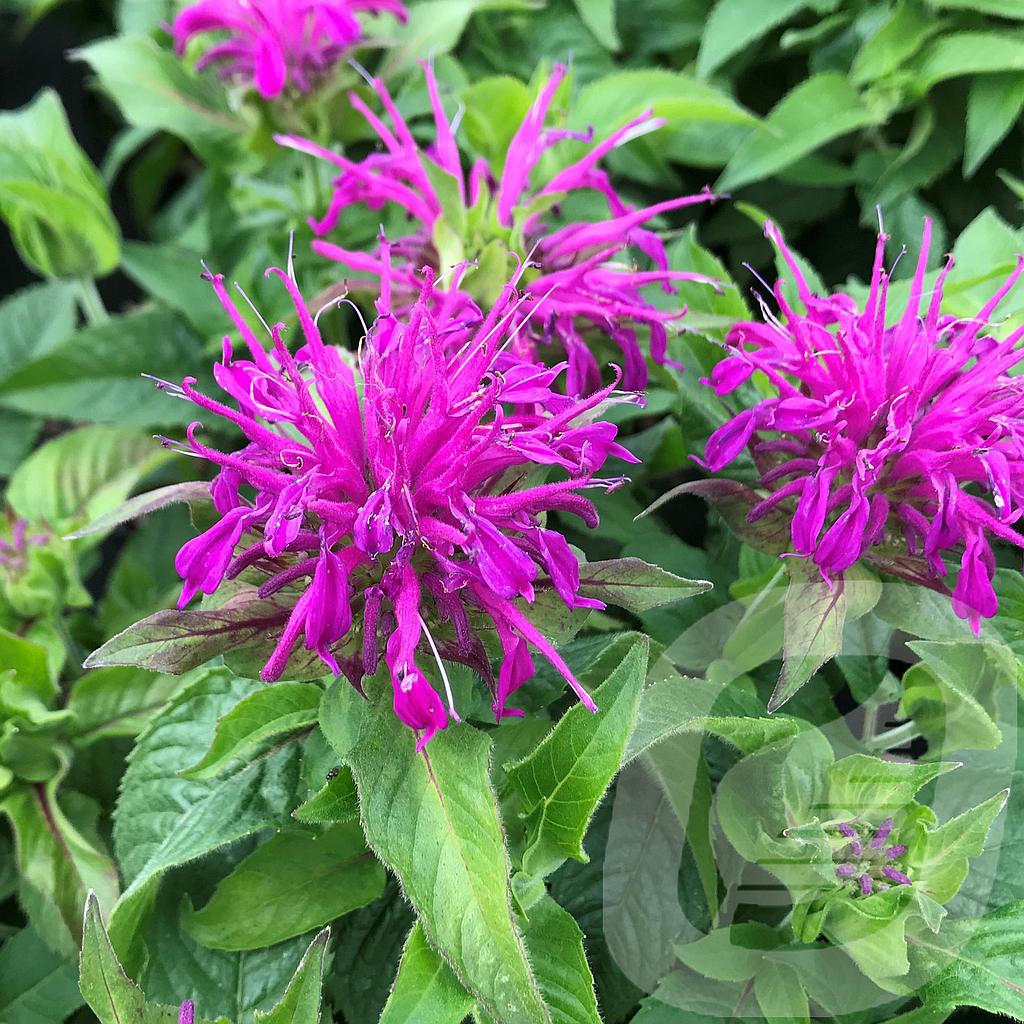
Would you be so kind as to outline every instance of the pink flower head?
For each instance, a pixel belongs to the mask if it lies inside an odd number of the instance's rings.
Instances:
[[[419,292],[418,271],[427,264],[436,270],[440,287],[455,288],[449,270],[467,260],[478,263],[478,273],[463,276],[461,285],[480,301],[493,286],[493,261],[498,260],[502,284],[509,260],[529,259],[524,279],[529,293],[514,315],[512,327],[527,326],[516,338],[513,353],[535,362],[539,344],[558,341],[568,360],[567,389],[577,395],[600,386],[600,368],[588,345],[588,333],[610,337],[622,352],[625,386],[642,390],[648,371],[636,333],[649,332],[651,354],[659,363],[667,363],[667,327],[684,316],[685,310],[663,311],[644,298],[644,287],[655,284],[672,294],[677,280],[696,280],[717,285],[704,276],[670,270],[662,240],[645,225],[661,214],[716,198],[710,192],[673,198],[641,209],[632,209],[621,198],[598,163],[609,151],[665,123],[648,112],[630,121],[590,148],[588,153],[543,183],[536,180],[538,163],[549,148],[568,138],[592,142],[591,135],[544,127],[548,112],[567,70],[557,65],[512,139],[502,169],[479,159],[466,173],[431,65],[425,64],[426,82],[432,103],[436,134],[433,143],[424,149],[419,145],[380,79],[371,83],[386,113],[390,127],[353,92],[349,100],[382,142],[383,150],[356,162],[299,137],[278,136],[279,143],[321,157],[340,168],[330,206],[322,219],[309,221],[318,236],[332,232],[344,210],[359,203],[376,210],[389,203],[404,209],[415,226],[409,235],[392,243],[392,255],[400,261],[395,284],[409,301]],[[603,194],[610,214],[603,221],[570,223],[553,230],[546,217],[565,196],[585,189]],[[317,252],[354,270],[380,276],[383,268],[380,258],[348,250],[320,238],[313,243]],[[640,270],[624,254],[630,246],[648,257],[654,269]]]
[[[302,92],[308,92],[316,81],[361,40],[363,30],[355,14],[360,11],[388,12],[405,22],[407,15],[401,0],[199,0],[181,11],[173,25],[176,52],[181,56],[193,36],[214,32],[225,34],[199,60],[198,69],[217,64],[222,77],[253,83],[264,98],[271,99],[279,95],[289,81]]]
[[[705,465],[716,472],[749,447],[770,495],[750,511],[751,522],[786,500],[795,502],[791,533],[795,554],[812,558],[828,580],[864,557],[891,572],[943,589],[947,552],[960,558],[960,571],[952,596],[954,610],[978,631],[981,619],[997,612],[992,537],[1024,546],[1016,528],[1024,486],[1024,389],[1012,370],[1024,357],[1018,347],[1024,328],[999,341],[988,332],[996,308],[1024,271],[1023,261],[975,318],[959,319],[940,314],[943,283],[953,263],[950,257],[931,289],[924,288],[932,225],[926,220],[920,256],[905,309],[893,324],[887,316],[888,275],[883,268],[885,236],[879,237],[869,293],[863,311],[848,294],[814,295],[774,225],[765,228],[788,264],[805,311],[799,313],[787,304],[780,286],[774,290],[783,320],[767,313],[767,323],[737,323],[726,339],[732,353],[716,366],[707,384],[726,395],[759,370],[774,393],[731,419],[708,439]]]
[[[243,357],[233,356],[229,338],[214,374],[228,401],[207,397],[187,377],[175,393],[238,427],[246,442],[229,454],[204,445],[193,423],[184,449],[221,467],[212,491],[219,522],[183,546],[175,565],[184,579],[180,605],[251,568],[264,576],[260,595],[294,594],[295,602],[282,616],[280,637],[261,674],[266,682],[278,679],[300,639],[335,673],[344,672],[355,685],[376,671],[382,653],[393,684],[395,713],[426,741],[456,715],[443,659],[470,665],[490,683],[495,715],[518,714],[505,702],[533,673],[530,650],[549,658],[589,709],[594,703],[524,610],[542,588],[556,593],[570,607],[602,605],[581,595],[578,567],[563,537],[542,521],[548,511],[572,513],[594,527],[597,511],[581,490],[621,483],[596,476],[609,456],[637,461],[614,440],[615,427],[599,419],[600,406],[621,396],[609,386],[585,398],[568,398],[551,390],[557,374],[543,369],[528,381],[517,365],[505,376],[502,355],[521,298],[510,283],[490,311],[453,320],[432,293],[432,272],[426,271],[421,294],[406,315],[396,316],[389,308],[390,276],[378,304],[379,315],[355,358],[325,343],[292,278],[273,269],[294,303],[302,338],[294,355],[284,344],[284,324],[271,327],[272,351],[266,351],[241,316],[218,275],[209,278],[247,347]],[[493,677],[481,633],[491,633],[504,655],[498,680]],[[422,670],[424,657],[438,664],[448,708]]]

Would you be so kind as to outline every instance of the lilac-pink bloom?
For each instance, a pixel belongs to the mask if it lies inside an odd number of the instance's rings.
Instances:
[[[734,326],[726,340],[731,352],[704,382],[725,396],[759,370],[774,392],[732,418],[709,438],[704,465],[717,472],[748,447],[769,495],[749,513],[752,522],[783,502],[792,502],[792,553],[813,559],[826,579],[835,578],[860,559],[943,591],[947,556],[959,558],[960,570],[952,595],[953,609],[978,632],[981,619],[996,614],[994,538],[1024,546],[1016,527],[1024,494],[1024,391],[1013,371],[1024,357],[1019,346],[1024,327],[998,342],[989,331],[997,306],[1024,271],[1023,261],[975,317],[963,319],[940,314],[944,281],[953,262],[950,257],[932,288],[924,288],[932,225],[926,221],[920,256],[906,306],[892,324],[887,309],[889,278],[883,266],[885,236],[879,237],[868,297],[862,310],[848,294],[814,295],[774,224],[765,229],[789,266],[804,311],[790,307],[779,285],[774,291],[782,316],[766,324],[745,322]]]
[[[447,174],[467,215],[485,226],[486,238],[463,239],[466,260],[480,259],[490,241],[518,259],[528,257],[527,290],[512,317],[512,355],[535,363],[542,346],[554,341],[564,350],[568,363],[566,386],[575,395],[599,387],[601,370],[590,348],[588,335],[609,336],[622,351],[625,387],[641,389],[646,385],[647,369],[636,331],[649,333],[651,354],[657,362],[667,363],[668,328],[685,314],[685,309],[659,310],[644,297],[644,287],[655,284],[672,294],[678,281],[695,280],[718,286],[702,275],[669,270],[664,244],[648,225],[656,216],[716,198],[708,192],[675,198],[637,210],[626,205],[598,163],[611,150],[664,124],[649,111],[615,130],[581,157],[546,181],[538,180],[538,162],[549,148],[570,137],[590,142],[591,136],[546,128],[549,108],[568,70],[557,65],[513,137],[502,168],[480,160],[465,171],[431,66],[424,66],[435,122],[435,140],[426,148],[420,147],[381,80],[371,83],[386,113],[388,125],[353,92],[349,100],[379,138],[384,149],[357,162],[296,136],[278,136],[279,143],[319,157],[340,168],[330,205],[323,218],[309,221],[318,236],[331,234],[345,210],[360,203],[374,210],[393,204],[403,208],[415,225],[410,234],[391,243],[391,257],[396,261],[395,288],[410,302],[419,291],[418,273],[427,264],[438,272],[439,285],[452,292],[464,278],[451,278],[435,243],[435,227],[446,212],[437,182]],[[586,190],[599,192],[607,203],[608,217],[596,222],[571,223],[554,230],[547,221],[549,209],[568,194]],[[321,238],[314,242],[315,250],[359,273],[383,274],[380,258],[348,250]],[[654,268],[640,271],[624,253],[631,247],[643,253]]]
[[[599,419],[599,406],[627,398],[609,386],[583,399],[556,393],[558,373],[546,372],[530,380],[496,371],[519,297],[511,284],[487,313],[465,306],[466,319],[439,323],[428,270],[418,300],[401,316],[388,309],[388,286],[377,304],[380,312],[354,362],[324,341],[293,280],[274,269],[292,297],[302,337],[294,355],[283,342],[283,323],[271,327],[272,350],[267,352],[239,314],[219,277],[210,280],[246,345],[237,357],[227,344],[217,376],[228,398],[221,402],[196,390],[194,378],[185,378],[177,394],[238,427],[245,445],[233,453],[206,447],[192,424],[184,449],[220,467],[213,489],[219,522],[184,546],[175,564],[183,578],[182,607],[198,591],[212,595],[224,579],[255,572],[264,578],[259,595],[295,595],[294,604],[282,616],[280,637],[261,674],[268,682],[280,677],[300,640],[335,673],[344,672],[355,685],[376,671],[382,653],[393,684],[395,713],[426,741],[456,715],[442,659],[466,663],[488,680],[497,717],[518,713],[505,705],[508,697],[534,673],[530,649],[548,658],[591,710],[594,703],[558,654],[523,611],[541,589],[555,591],[569,607],[604,607],[580,594],[579,567],[563,537],[542,520],[549,511],[572,513],[594,527],[597,512],[581,490],[621,483],[597,475],[608,457],[637,461],[614,440],[615,427]],[[474,620],[494,628],[505,655],[497,681]],[[437,662],[447,693],[447,707],[422,670],[424,657]],[[538,482],[549,467],[557,479]]]
[[[179,1024],[193,1024],[194,1018],[194,1002],[191,1000],[186,1000],[180,1005],[179,1012]]]
[[[891,866],[886,866],[881,869],[881,873],[891,882],[902,885],[911,885],[912,881],[905,873]]]
[[[181,56],[192,37],[213,33],[222,35],[199,60],[198,67],[217,66],[222,77],[254,85],[263,97],[271,99],[279,95],[289,83],[302,92],[306,92],[349,51],[361,40],[363,32],[356,13],[363,11],[378,13],[387,12],[405,22],[407,14],[401,0],[200,0],[179,12],[173,26],[176,52]]]

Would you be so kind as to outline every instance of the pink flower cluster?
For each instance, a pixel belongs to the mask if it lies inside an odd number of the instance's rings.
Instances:
[[[1024,497],[1024,386],[1013,372],[1024,357],[1019,345],[1024,327],[997,341],[991,330],[996,308],[1024,271],[1024,260],[975,318],[959,319],[940,313],[944,280],[952,265],[951,257],[933,285],[925,289],[931,227],[926,221],[920,256],[905,308],[893,323],[888,314],[889,278],[883,266],[885,237],[879,237],[869,294],[862,310],[848,294],[815,295],[773,224],[765,229],[789,265],[804,312],[791,308],[779,285],[774,291],[783,319],[766,312],[766,323],[738,322],[727,336],[731,354],[716,365],[708,383],[721,395],[731,394],[755,373],[762,374],[772,393],[734,416],[708,439],[706,466],[718,472],[749,447],[769,495],[749,513],[752,522],[785,502],[793,502],[791,533],[794,553],[812,558],[826,578],[833,578],[877,549],[897,549],[922,562],[922,580],[941,587],[949,556],[959,557],[959,571],[952,595],[954,611],[978,630],[981,618],[995,615],[993,537],[1024,547],[1024,540],[1016,528]]]
[[[172,26],[176,50],[181,56],[192,37],[218,32],[224,37],[208,49],[198,62],[199,69],[212,65],[218,66],[222,77],[254,85],[263,97],[270,99],[281,94],[289,82],[301,92],[306,92],[362,39],[363,32],[356,12],[389,13],[403,21],[408,17],[404,5],[398,0],[199,0],[181,11]]]
[[[716,198],[708,192],[674,198],[636,210],[626,205],[599,164],[604,155],[665,123],[648,112],[618,128],[544,183],[536,181],[540,159],[553,145],[571,138],[590,142],[592,136],[546,127],[549,109],[568,71],[557,65],[510,142],[502,169],[478,159],[466,173],[431,65],[424,67],[435,123],[435,139],[426,149],[420,146],[381,80],[371,82],[387,116],[387,124],[354,92],[348,99],[379,139],[384,149],[357,162],[300,137],[278,136],[279,143],[321,157],[339,169],[330,206],[322,218],[309,220],[316,235],[330,235],[347,209],[361,203],[374,210],[392,203],[405,211],[415,227],[407,236],[391,240],[397,298],[408,303],[418,292],[419,270],[429,265],[437,272],[439,289],[455,290],[452,268],[466,259],[484,264],[497,257],[503,268],[510,255],[529,258],[524,280],[529,290],[514,316],[513,328],[518,330],[513,352],[532,362],[549,343],[557,342],[568,358],[567,389],[580,395],[601,385],[600,366],[591,349],[596,338],[611,339],[621,351],[626,388],[644,388],[648,369],[637,334],[648,333],[654,361],[667,362],[668,327],[684,315],[685,309],[658,310],[644,295],[645,287],[659,284],[667,294],[675,291],[674,281],[695,280],[718,286],[701,275],[670,270],[663,242],[647,225],[658,216]],[[583,190],[598,191],[607,202],[609,217],[593,222],[571,222],[554,229],[547,222],[560,199]],[[317,252],[353,270],[381,278],[382,257],[346,249],[321,237],[313,243]],[[626,253],[631,247],[649,259],[653,269],[638,270]],[[471,274],[459,279],[471,291]]]
[[[569,608],[601,604],[580,595],[578,562],[562,534],[544,525],[544,514],[557,510],[596,526],[595,506],[579,492],[622,482],[597,476],[609,457],[637,461],[615,441],[616,427],[600,419],[602,405],[627,398],[606,387],[585,398],[567,398],[554,388],[566,364],[545,368],[508,360],[505,353],[523,299],[511,283],[486,313],[459,302],[457,315],[435,294],[429,269],[409,312],[395,315],[385,246],[383,285],[375,320],[354,359],[325,343],[291,276],[273,269],[291,295],[303,342],[294,354],[285,346],[283,323],[269,328],[273,350],[266,351],[229,297],[220,276],[210,278],[248,353],[234,358],[229,337],[214,377],[234,406],[203,394],[188,377],[174,393],[235,425],[246,441],[237,452],[221,452],[202,443],[197,422],[188,429],[186,450],[220,467],[212,492],[220,521],[182,547],[175,565],[184,582],[180,605],[251,568],[264,574],[260,595],[295,592],[297,598],[261,676],[266,682],[279,678],[300,638],[336,674],[344,671],[356,686],[376,671],[382,654],[391,676],[395,714],[421,734],[420,746],[457,716],[442,659],[465,663],[489,681],[496,716],[520,714],[506,701],[533,673],[532,651],[539,652],[559,670],[589,709],[595,705],[562,659],[524,612],[542,587],[555,590]],[[443,701],[420,667],[426,649],[448,691]],[[481,637],[492,633],[503,657],[496,680]]]

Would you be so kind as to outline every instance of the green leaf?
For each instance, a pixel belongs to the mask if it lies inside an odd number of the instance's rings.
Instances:
[[[473,999],[460,984],[448,965],[428,944],[422,926],[418,923],[411,932],[406,943],[391,992],[380,1018],[380,1024],[461,1024],[474,1006]]]
[[[854,59],[850,76],[854,85],[862,85],[895,72],[923,46],[925,42],[941,28],[941,22],[922,7],[918,0],[901,0],[895,6],[890,16],[875,33],[868,37]]]
[[[144,309],[80,330],[47,355],[28,364],[0,384],[0,405],[27,413],[98,423],[115,423],[121,426],[175,426],[195,420],[197,411],[185,402],[177,401],[142,377],[144,373],[181,379],[181,367],[195,358],[201,342],[179,317],[165,309]],[[149,439],[150,450],[157,451],[155,441]]]
[[[346,765],[334,770],[336,772],[316,794],[292,812],[292,816],[298,821],[309,824],[332,824],[355,819],[358,815],[358,800],[351,770]]]
[[[908,66],[916,87],[922,93],[944,80],[960,76],[1024,70],[1024,39],[1003,33],[963,31],[947,33],[932,41]]]
[[[762,180],[785,169],[832,140],[878,122],[879,115],[868,108],[844,76],[828,72],[812,76],[792,89],[773,109],[761,126],[754,130],[739,146],[716,185],[717,189],[728,191]]]
[[[976,1006],[995,1014],[1003,1014],[1018,1019],[1024,1018],[1024,902],[1014,902],[981,918],[947,922],[938,936],[927,934],[909,937],[914,960],[924,964],[925,976],[932,978],[920,992],[924,1005],[952,1010],[961,1006]]]
[[[91,843],[68,818],[56,797],[62,775],[58,774],[45,783],[21,784],[8,791],[0,803],[0,811],[9,817],[15,833],[18,866],[21,876],[21,899],[35,928],[52,947],[69,954],[79,943],[81,936],[81,910],[89,890],[96,892],[104,906],[111,907],[118,895],[117,871],[108,857]]]
[[[958,10],[968,10],[1010,19],[1024,20],[1024,9],[1014,0],[930,0],[931,5],[939,9]]]
[[[614,52],[620,48],[620,42],[615,25],[615,0],[575,0],[575,5],[582,21],[599,42],[607,49]]]
[[[637,614],[698,595],[712,589],[712,583],[702,580],[688,580],[638,558],[619,558],[600,562],[585,562],[580,565],[580,593],[584,596],[601,600]]]
[[[783,667],[768,705],[768,711],[776,711],[796,693],[824,663],[839,654],[842,648],[843,632],[850,600],[845,582],[833,581],[831,586],[822,579],[819,567],[808,558],[792,558],[786,561],[790,580],[787,588],[784,618]]]
[[[818,809],[823,817],[840,820],[855,818],[870,812],[893,813],[907,806],[920,789],[938,777],[959,767],[956,763],[934,762],[919,763],[890,761],[862,754],[852,754],[837,761],[827,768],[828,794],[826,804]]]
[[[66,959],[54,952],[31,927],[26,927],[6,939],[0,946],[0,1019],[7,1024],[51,1024],[55,1021],[62,1021],[82,1005],[75,972]]]
[[[74,717],[71,732],[77,745],[86,746],[105,738],[137,735],[187,683],[186,679],[152,674],[144,670],[125,668],[107,668],[90,672],[79,678],[72,686],[67,705]]]
[[[15,245],[25,262],[44,276],[69,278],[102,276],[113,270],[119,261],[120,236],[101,177],[72,137],[60,98],[51,90],[45,90],[20,111],[0,113],[0,216],[8,222]]]
[[[547,875],[568,858],[585,860],[582,841],[591,818],[617,771],[634,725],[647,668],[650,643],[647,638],[628,637],[612,645],[584,672],[582,681],[605,678],[593,695],[599,709],[595,715],[579,704],[569,709],[529,756],[505,769],[509,779],[520,795],[527,822],[529,836],[523,858],[524,871],[533,875]]]
[[[324,928],[314,939],[304,955],[279,1004],[268,1012],[255,1011],[256,1024],[319,1024],[321,1017],[322,990],[328,939],[330,935],[329,929]]]
[[[573,917],[549,896],[545,895],[529,907],[529,915],[524,927],[524,937],[540,988],[550,1012],[553,1024],[601,1024],[594,988],[594,983],[583,942],[583,933]]]
[[[187,920],[185,926],[192,936],[208,948],[238,951],[262,948],[305,933],[372,902],[382,894],[385,881],[384,868],[368,850],[358,823],[336,825],[322,833],[290,830],[277,833],[246,857],[217,887],[208,903]]]
[[[99,905],[94,895],[90,893],[86,901],[80,964],[80,989],[83,997],[95,1014],[100,1024],[176,1024],[179,1019],[179,1007],[149,1004],[141,990],[126,975],[114,952],[102,922]],[[196,1017],[197,1024],[203,1024],[202,1020]],[[222,1018],[217,1024],[227,1024]]]
[[[805,1024],[810,1018],[807,995],[795,969],[787,964],[773,963],[768,970],[759,971],[755,978],[754,992],[758,1005],[768,1024],[787,1024],[794,1022]]]
[[[302,747],[297,743],[288,741],[255,762],[212,783],[184,779],[178,774],[196,750],[208,747],[217,719],[252,689],[253,683],[233,678],[225,669],[201,671],[189,687],[177,696],[139,738],[124,777],[115,817],[114,832],[115,848],[128,886],[110,917],[111,940],[134,971],[138,963],[141,926],[151,908],[161,877],[169,870],[262,829],[290,826],[289,812],[300,800]]]
[[[465,110],[462,124],[468,143],[494,166],[500,166],[513,136],[529,110],[532,98],[529,88],[522,81],[507,75],[488,77],[474,82],[459,94]]]
[[[964,176],[970,177],[1008,133],[1016,122],[1024,105],[1024,79],[1020,74],[1009,73],[979,77],[971,82],[968,100],[966,130],[963,164]]]
[[[85,61],[98,76],[100,86],[118,106],[128,122],[134,126],[158,128],[178,136],[209,164],[223,166],[232,162],[240,151],[245,125],[231,112],[224,89],[213,80],[192,75],[172,52],[160,48],[152,38],[142,35],[123,35],[93,43],[71,53],[74,58]]]
[[[760,0],[718,0],[706,21],[696,65],[698,78],[707,78],[730,58],[808,6],[808,0],[775,0],[771,3],[764,3]]]
[[[570,111],[571,124],[582,129],[592,126],[621,124],[650,110],[673,125],[680,126],[689,122],[703,122],[742,125],[756,123],[756,118],[725,93],[687,75],[663,69],[650,68],[617,71],[588,84],[581,90]]]
[[[31,286],[15,293],[0,303],[0,383],[36,358],[41,358],[58,347],[72,332],[75,326],[75,303],[73,286],[65,282],[54,281]]]
[[[158,448],[150,437],[122,427],[92,426],[71,431],[41,446],[11,477],[6,498],[15,513],[34,523],[46,523],[63,529],[96,517],[121,503],[141,480],[166,460],[169,454]]]
[[[215,737],[209,749],[199,762],[181,773],[186,779],[205,780],[213,778],[222,772],[230,763],[266,740],[299,730],[315,723],[323,691],[321,687],[312,683],[283,682],[257,690],[242,700],[218,721]]]
[[[370,846],[398,876],[410,901],[418,912],[430,944],[440,952],[485,1012],[501,1024],[546,1024],[550,1022],[511,910],[508,856],[488,769],[490,743],[486,735],[467,725],[453,725],[433,738],[422,754],[415,754],[413,734],[394,716],[388,697],[381,696],[370,706],[349,688],[338,690],[335,697],[346,702],[348,715],[365,717],[356,745],[346,753],[359,791],[362,822]]]

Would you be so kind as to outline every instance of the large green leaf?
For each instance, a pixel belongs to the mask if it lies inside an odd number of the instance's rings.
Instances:
[[[31,286],[15,293],[0,303],[0,382],[4,381],[23,366],[50,353],[57,348],[73,331],[75,323],[74,288],[66,282],[55,281]]]
[[[526,758],[506,767],[506,774],[519,795],[527,818],[528,838],[522,866],[531,875],[547,875],[567,858],[585,859],[582,841],[590,820],[619,767],[635,721],[647,669],[649,642],[646,637],[631,637],[615,643],[584,673],[582,681],[604,679],[593,694],[599,710],[595,715],[579,704],[571,708]]]
[[[0,384],[0,405],[23,412],[78,421],[117,424],[121,426],[175,426],[196,420],[198,410],[189,403],[175,400],[143,378],[143,374],[180,380],[182,368],[194,363],[201,347],[198,337],[178,316],[165,309],[148,309],[119,316],[79,331],[49,353],[25,365]]]
[[[793,89],[776,105],[760,127],[756,128],[738,148],[723,173],[716,187],[728,191],[762,180],[785,169],[834,139],[877,122],[879,115],[867,107],[845,76],[826,71],[808,78]]]
[[[216,733],[210,748],[199,762],[181,773],[185,777],[200,780],[210,779],[221,773],[231,762],[242,757],[247,751],[271,738],[287,734],[309,726],[316,722],[323,691],[321,687],[311,683],[283,682],[256,690],[237,704],[218,721]]]
[[[1024,104],[1024,78],[1018,73],[1006,73],[980,77],[971,82],[969,91],[963,165],[965,177],[970,177],[1008,133],[1017,121]]]
[[[7,493],[7,501],[17,514],[35,523],[47,523],[65,529],[96,517],[119,504],[141,480],[166,460],[169,454],[158,447],[147,435],[122,427],[91,426],[68,432],[40,447],[12,476]]]
[[[358,787],[362,821],[369,844],[400,878],[407,896],[417,910],[428,937],[486,1013],[501,1024],[545,1024],[550,1020],[511,908],[508,854],[488,769],[490,743],[486,735],[465,724],[453,724],[432,739],[421,755],[416,753],[413,733],[394,716],[389,699],[378,692],[370,705],[348,687],[330,691],[331,700],[343,704],[342,719],[361,718],[354,745],[338,752],[349,761]]]
[[[119,228],[110,210],[105,186],[100,176],[72,137],[62,104],[56,93],[47,89],[21,110],[0,114],[0,215],[8,224],[20,255],[31,267],[47,277],[92,277],[106,275],[118,265],[120,245]]]
[[[406,943],[391,992],[380,1018],[380,1024],[461,1024],[474,1005],[474,1001],[459,982],[444,959],[431,948],[426,939],[421,925],[417,924],[411,932]]]
[[[809,5],[809,0],[774,0],[770,4],[758,0],[718,0],[707,20],[697,60],[697,74],[705,79],[730,58]]]
[[[278,832],[249,855],[218,886],[208,903],[188,920],[186,927],[192,936],[210,949],[245,950],[262,948],[302,934],[372,902],[383,893],[386,872],[366,846],[358,823],[339,824],[321,833],[293,830]]]
[[[245,125],[230,109],[225,92],[214,80],[193,76],[171,52],[160,48],[152,38],[144,35],[124,35],[92,43],[74,52],[73,56],[86,62],[98,76],[100,86],[115,102],[128,122],[139,127],[155,127],[177,135],[207,161],[216,166],[230,162],[239,152]]]
[[[297,742],[285,743],[256,761],[211,783],[184,779],[178,774],[199,751],[208,747],[217,720],[255,685],[232,677],[225,669],[212,669],[201,672],[139,738],[125,774],[115,816],[114,840],[119,862],[129,884],[110,917],[111,938],[123,958],[134,969],[138,963],[141,925],[149,911],[164,872],[261,830],[290,824],[289,812],[302,800],[301,770],[302,748]]]

